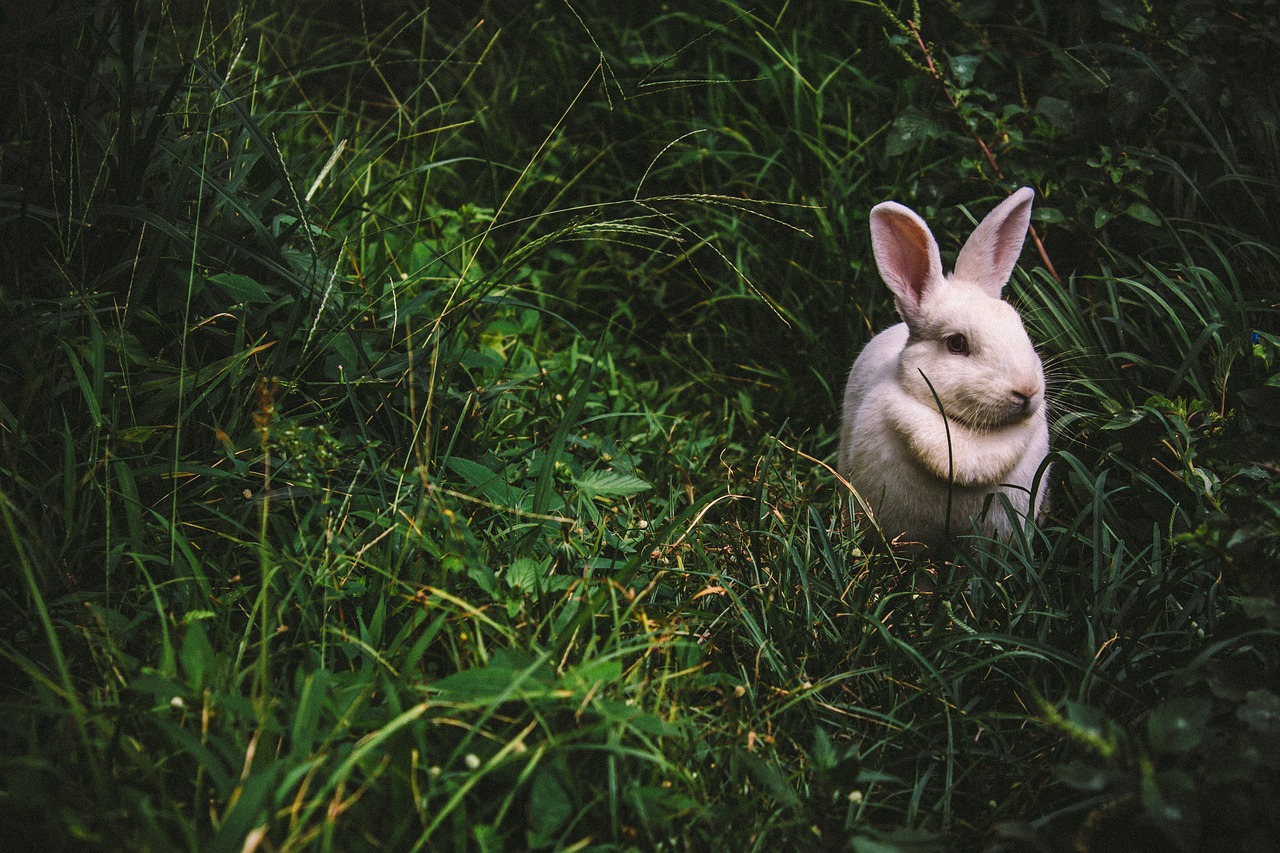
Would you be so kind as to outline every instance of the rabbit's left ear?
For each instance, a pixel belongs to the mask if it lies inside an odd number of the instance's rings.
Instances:
[[[958,255],[953,275],[955,279],[975,283],[994,298],[999,298],[1003,288],[1009,279],[1020,254],[1028,231],[1034,191],[1024,186],[1012,194],[987,215],[969,237]]]

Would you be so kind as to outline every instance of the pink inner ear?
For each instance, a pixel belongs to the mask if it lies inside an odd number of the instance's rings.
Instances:
[[[918,306],[925,291],[931,281],[931,253],[933,249],[931,238],[910,217],[894,212],[883,211],[873,221],[873,240],[877,264],[886,283],[899,298]]]
[[[1008,218],[1001,222],[994,241],[993,256],[990,261],[994,268],[1001,269],[1007,268],[1011,271],[1020,255],[1028,232],[1029,220],[1029,211],[1024,215],[1021,209],[1014,209]]]
[[[991,296],[998,298],[1010,276],[1021,252],[1028,230],[1033,194],[1029,188],[1022,188],[1009,196],[987,215],[966,241],[957,258],[954,274],[956,278],[977,284]]]

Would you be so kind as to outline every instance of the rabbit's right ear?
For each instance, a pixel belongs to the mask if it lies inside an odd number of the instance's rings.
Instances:
[[[884,202],[871,209],[870,224],[874,256],[882,278],[895,296],[899,314],[910,324],[917,314],[928,291],[943,281],[943,275],[939,251],[935,240],[924,221],[911,210],[895,202]]]

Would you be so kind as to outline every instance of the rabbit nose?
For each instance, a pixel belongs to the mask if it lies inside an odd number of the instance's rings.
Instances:
[[[1012,402],[1015,409],[1020,413],[1026,415],[1034,414],[1038,405],[1037,400],[1037,394],[1033,393],[1029,394],[1023,391],[1017,390],[1012,390]]]

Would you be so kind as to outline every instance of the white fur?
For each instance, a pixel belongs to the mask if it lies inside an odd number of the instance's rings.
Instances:
[[[1007,536],[1015,524],[995,498],[984,516],[984,504],[995,491],[1004,493],[1019,517],[1028,515],[1033,477],[1049,451],[1043,367],[1016,311],[1000,297],[1020,253],[1028,227],[1033,191],[1023,187],[1007,198],[981,222],[963,246],[951,276],[943,276],[938,247],[926,224],[914,212],[892,201],[877,205],[871,212],[872,243],[879,272],[893,293],[902,322],[874,336],[853,364],[844,398],[838,466],[890,541],[938,545],[946,538],[948,497],[950,493],[950,533],[967,533],[973,520],[988,535]],[[948,341],[958,346],[956,335],[964,335],[969,354],[949,352]],[[1040,514],[1044,491],[1036,492],[1031,514]],[[941,400],[945,423],[933,393]]]

